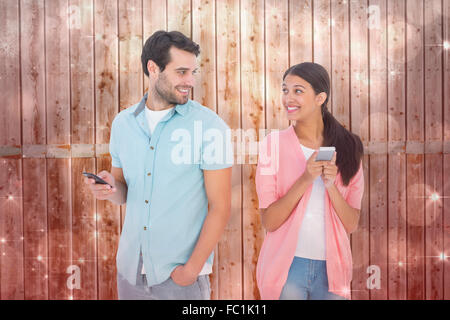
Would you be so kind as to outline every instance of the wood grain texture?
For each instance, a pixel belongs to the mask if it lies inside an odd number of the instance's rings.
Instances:
[[[442,219],[442,203],[433,197],[442,194],[442,175],[443,171],[441,154],[425,154],[425,161],[425,250],[425,300],[443,300],[443,289],[442,285],[444,276],[444,260],[439,257],[444,253]],[[443,126],[442,119],[442,51],[441,47],[442,37],[442,1],[433,0],[425,2],[424,12],[425,62],[425,111],[425,145],[433,143],[442,143],[442,130]]]
[[[243,228],[243,299],[259,299],[260,297],[256,282],[256,265],[264,236],[264,230],[261,224],[258,202],[254,180],[255,178],[257,157],[250,150],[252,142],[259,141],[262,137],[259,130],[265,128],[264,96],[264,2],[259,0],[241,1],[241,59],[242,117],[242,132],[240,150],[245,162],[242,166],[243,174],[242,186],[243,190],[243,214],[242,218]]]
[[[44,8],[44,1],[36,1],[24,0],[20,2],[21,11],[21,63],[22,93],[22,144],[46,144],[45,77],[45,55],[43,54],[45,41]],[[48,299],[48,252],[47,243],[48,239],[47,218],[47,209],[46,160],[42,158],[34,158],[32,159],[23,159],[23,185],[24,257],[24,275],[25,299],[36,300]]]
[[[425,193],[424,182],[424,155],[419,154],[415,155],[407,155],[407,252],[407,299],[425,299],[424,236]],[[424,58],[423,27],[420,23],[423,19],[423,2],[414,0],[408,2],[407,10],[406,14],[407,18],[407,42],[406,46],[407,72],[406,102],[407,110],[407,140],[413,140],[424,141]]]
[[[388,240],[387,235],[388,231],[387,227],[388,213],[388,195],[387,191],[388,187],[387,156],[384,154],[370,156],[370,222],[370,265],[379,268],[380,274],[379,287],[370,291],[370,298],[378,300],[387,299],[388,289],[387,285],[388,273]],[[379,20],[373,28],[369,28],[369,77],[370,135],[370,141],[387,142],[388,137],[387,124],[387,95],[385,94],[387,83],[387,44],[386,37],[383,36],[383,32],[386,28],[387,10],[386,1],[380,0],[371,0],[368,5],[378,8],[379,12]]]
[[[370,139],[369,134],[369,87],[368,38],[367,25],[368,21],[367,12],[367,3],[356,2],[350,2],[350,34],[351,38],[350,51],[350,58],[351,70],[349,79],[351,88],[350,93],[350,100],[351,120],[350,127],[351,131],[360,137],[364,145],[367,145]],[[369,292],[366,281],[368,276],[367,269],[370,265],[369,260],[369,238],[370,234],[369,227],[369,182],[370,178],[369,171],[369,156],[365,155],[363,160],[365,183],[365,192],[363,197],[358,228],[355,232],[351,234],[351,242],[353,257],[353,279],[351,284],[352,290],[352,299],[357,300],[369,300]]]
[[[216,10],[223,13],[217,20],[217,71],[218,75],[217,82],[217,111],[220,117],[228,124],[231,129],[236,129],[240,127],[241,119],[240,101],[241,97],[240,84],[240,53],[239,16],[239,6],[237,2],[230,0],[216,2]],[[217,297],[219,299],[242,299],[242,193],[242,165],[234,165],[232,176],[232,204],[230,220],[219,243],[217,252],[219,265],[218,278],[219,291]]]
[[[388,156],[388,176],[390,177],[388,187],[388,276],[388,300],[406,300],[406,269],[405,264],[407,260],[406,253],[406,172],[406,156],[402,154],[393,154]],[[387,92],[388,106],[388,141],[402,141],[406,140],[405,93],[406,84],[405,77],[405,63],[406,1],[388,2],[388,15],[387,42],[388,62],[387,78],[388,84]]]
[[[231,219],[216,249],[211,283],[213,299],[260,299],[255,278],[255,269],[264,233],[261,224],[254,181],[257,156],[249,153],[252,140],[260,141],[264,134],[259,129],[284,129],[289,125],[281,101],[282,75],[289,66],[305,61],[321,63],[330,73],[332,89],[329,108],[339,121],[362,139],[365,150],[363,162],[365,187],[358,229],[351,236],[353,259],[352,299],[450,299],[449,255],[450,235],[450,184],[446,181],[450,171],[450,52],[450,1],[442,0],[281,0],[185,0],[181,1],[151,0],[116,1],[102,0],[0,0],[0,146],[0,299],[117,299],[115,259],[126,207],[94,200],[83,184],[80,171],[112,170],[108,152],[111,124],[118,112],[140,101],[148,86],[148,78],[143,74],[140,57],[143,43],[155,30],[179,30],[200,45],[199,70],[192,98],[218,113],[234,131],[236,159],[232,180],[233,205]],[[380,267],[380,289],[370,288],[371,265]]]

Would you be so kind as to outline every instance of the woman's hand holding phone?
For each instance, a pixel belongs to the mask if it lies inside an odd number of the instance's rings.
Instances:
[[[338,169],[335,163],[336,161],[336,152],[334,152],[333,157],[331,161],[324,161],[325,163],[323,167],[322,179],[326,188],[328,188],[334,184],[337,175]]]
[[[317,177],[321,176],[325,186],[327,188],[334,184],[338,169],[335,164],[336,160],[336,152],[334,152],[332,159],[329,161],[319,161],[321,160],[316,161],[316,158],[319,151],[315,151],[308,160],[307,162],[305,171],[303,175],[307,179],[312,183]]]
[[[109,184],[102,184],[98,183],[92,178],[84,177],[85,184],[87,184],[95,198],[99,200],[104,200],[108,199],[111,195],[117,191],[115,184],[115,180],[113,175],[107,171],[102,171],[97,175],[103,180]]]
[[[307,162],[306,165],[305,171],[304,171],[303,175],[306,179],[312,183],[316,178],[322,174],[323,170],[323,166],[325,161],[316,161],[316,156],[317,158],[318,151],[315,151],[310,157]]]

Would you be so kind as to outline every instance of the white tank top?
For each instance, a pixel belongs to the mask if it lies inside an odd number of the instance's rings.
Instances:
[[[325,229],[325,192],[326,190],[322,179],[319,175],[315,180],[313,184],[311,195],[306,208],[299,232],[299,234],[295,256],[316,260],[326,260]],[[316,150],[300,145],[305,156],[307,161]]]

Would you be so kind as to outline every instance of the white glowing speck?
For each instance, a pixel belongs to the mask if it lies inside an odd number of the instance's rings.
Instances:
[[[436,201],[439,200],[440,197],[439,196],[437,193],[433,193],[430,197],[432,201]]]

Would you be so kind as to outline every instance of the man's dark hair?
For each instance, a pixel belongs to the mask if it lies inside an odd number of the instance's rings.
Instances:
[[[200,52],[199,45],[180,32],[174,31],[166,32],[168,31],[159,30],[152,34],[146,41],[142,51],[141,58],[144,73],[149,77],[149,73],[147,67],[148,60],[153,60],[158,66],[161,72],[165,69],[166,65],[169,63],[171,58],[169,52],[170,48],[173,46],[177,48],[194,54],[198,56]]]

